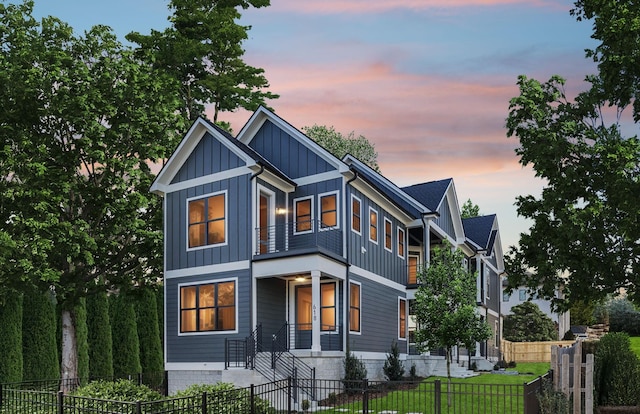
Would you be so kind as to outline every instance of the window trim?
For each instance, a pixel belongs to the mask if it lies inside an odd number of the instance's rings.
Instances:
[[[337,282],[332,281],[328,282],[320,283],[320,302],[319,306],[320,324],[320,330],[321,334],[338,333],[338,308],[338,289]],[[322,286],[333,285],[333,306],[322,306]],[[326,308],[334,308],[334,325],[326,325],[329,326],[333,326],[333,329],[324,329],[325,324],[323,324],[322,311]]]
[[[351,322],[352,318],[351,311],[352,307],[351,300],[349,300],[349,334],[362,335],[362,316],[361,318],[362,312],[362,284],[359,282],[349,281],[349,298],[351,298],[351,285],[358,285],[359,306],[357,307],[358,311],[358,324],[359,330],[355,331],[356,330],[351,330]]]
[[[238,302],[239,304],[238,280],[237,276],[232,278],[216,279],[212,279],[194,282],[179,283],[177,287],[178,302],[177,311],[178,322],[177,325],[178,336],[188,336],[211,335],[237,334],[239,331],[239,309]],[[182,307],[180,295],[181,288],[185,287],[209,285],[230,282],[230,281],[234,282],[234,285],[235,329],[233,330],[196,331],[181,332],[182,311]]]
[[[508,294],[506,290],[503,290],[502,295],[502,301],[503,303],[511,301],[510,300],[511,294]]]
[[[295,198],[293,201],[293,234],[296,235],[314,233],[314,196],[305,196],[305,197]],[[298,209],[298,203],[306,200],[310,200],[310,229],[306,230],[298,231],[297,227],[298,219],[297,211]]]
[[[379,234],[379,218],[378,211],[373,208],[374,207],[369,207],[368,211],[368,215],[369,219],[368,220],[369,226],[368,224],[369,232],[369,241],[377,245],[378,244]],[[371,219],[371,213],[375,213],[376,217],[375,230],[376,228],[376,238],[374,239],[372,238],[372,234],[371,230],[372,226]]]
[[[412,252],[408,252],[407,261],[407,284],[412,286],[418,284],[418,274],[421,266],[420,261],[421,255],[419,252],[413,251]],[[416,258],[416,265],[415,274],[416,272],[415,279],[415,283],[410,282],[411,262],[411,258]]]
[[[318,220],[317,218],[318,226],[318,231],[326,231],[336,229],[340,229],[340,202],[339,191],[335,190],[337,191],[332,191],[318,194]],[[335,202],[336,211],[335,209],[336,219],[336,225],[324,227],[322,220],[322,216],[324,212],[322,209],[322,198],[331,196],[335,195],[336,204]]]
[[[187,198],[186,201],[186,214],[185,218],[186,224],[186,251],[194,251],[208,248],[212,248],[226,246],[228,245],[229,232],[228,225],[228,190],[224,190]],[[220,195],[224,195],[224,221],[225,241],[221,243],[207,244],[191,247],[189,247],[189,230],[190,226],[189,215],[189,205],[191,202],[203,199],[203,200]],[[208,220],[204,222],[208,224]]]
[[[352,194],[351,197],[351,230],[355,233],[359,235],[362,235],[362,203],[361,199]],[[353,224],[355,213],[353,206],[354,202],[357,200],[359,207],[358,213],[357,217],[359,218],[360,229],[359,230],[355,230],[353,226]]]
[[[397,313],[398,323],[398,330],[397,332],[398,340],[407,341],[408,331],[408,323],[407,325],[408,314],[407,299],[402,297],[398,297],[398,309]],[[401,327],[404,320],[404,337],[401,336],[402,331]],[[404,315],[401,314],[401,307],[402,309],[401,303],[404,303]]]
[[[397,255],[403,260],[405,260],[406,250],[406,233],[404,229],[399,226],[397,228]],[[400,237],[401,232],[402,233],[402,237]],[[402,254],[401,252],[402,249]]]
[[[393,225],[392,221],[385,216],[383,220],[384,226],[383,224],[384,232],[384,249],[389,252],[393,252],[392,247],[393,249]],[[389,231],[387,231],[387,224],[389,224]],[[389,243],[389,247],[387,247],[387,240]]]
[[[523,302],[526,301],[527,301],[527,297],[526,290],[524,289],[519,289],[518,293],[519,295],[519,301]]]

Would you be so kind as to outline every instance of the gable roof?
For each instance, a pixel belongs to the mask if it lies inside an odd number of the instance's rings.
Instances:
[[[452,181],[452,178],[448,178],[442,180],[427,182],[400,188],[406,193],[432,211],[437,211],[441,204]]]
[[[498,231],[493,229],[496,216],[495,214],[491,215],[481,216],[462,219],[465,236],[481,249],[489,252],[491,251]]]

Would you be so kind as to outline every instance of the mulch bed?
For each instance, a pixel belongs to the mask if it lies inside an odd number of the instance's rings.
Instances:
[[[405,391],[415,389],[420,385],[422,378],[417,378],[414,380],[395,383],[384,383],[371,386],[366,389],[368,397],[368,399],[381,398],[394,391]],[[350,392],[341,392],[343,393],[333,395],[318,402],[318,406],[338,406],[361,401],[364,399],[364,389],[358,389]]]

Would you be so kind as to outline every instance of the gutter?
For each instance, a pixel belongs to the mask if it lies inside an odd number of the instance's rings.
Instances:
[[[346,297],[346,301],[345,336],[346,345],[345,348],[345,353],[350,351],[349,339],[350,325],[350,269],[351,265],[350,260],[350,245],[349,241],[351,236],[349,230],[350,226],[347,225],[347,220],[349,217],[347,208],[345,208],[345,223],[344,223],[346,242],[346,270],[345,281],[346,285],[344,291]],[[350,167],[350,169],[355,175],[345,183],[345,201],[346,207],[348,206],[348,201],[346,195],[346,190],[349,185],[359,177],[358,172]]]

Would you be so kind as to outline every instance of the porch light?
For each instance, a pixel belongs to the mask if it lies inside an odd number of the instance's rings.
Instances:
[[[295,280],[295,281],[300,282],[302,282],[306,280],[306,278],[304,277],[298,276],[300,277],[296,277]]]
[[[287,213],[287,209],[285,208],[277,208],[276,210],[276,214],[279,215],[286,215]]]

